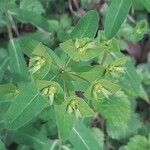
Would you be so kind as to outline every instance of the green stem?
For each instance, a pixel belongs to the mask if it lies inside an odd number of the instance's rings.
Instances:
[[[85,81],[90,84],[92,83],[86,79],[85,78],[80,76],[81,75],[75,74],[70,72],[70,74],[79,78]]]
[[[68,87],[66,82],[64,78],[63,80],[64,84],[64,91],[65,91],[67,95],[66,98],[68,96],[69,98],[70,95]]]
[[[7,28],[8,32],[9,40],[13,39],[13,36],[11,28],[11,23],[10,23],[8,11],[6,9],[5,16],[6,16]]]
[[[70,56],[67,62],[66,62],[63,68],[65,70],[66,67],[68,66],[72,59]]]
[[[107,57],[107,52],[105,50],[103,57],[101,61],[101,65],[102,67]]]
[[[10,23],[12,24],[12,27],[15,32],[18,37],[19,35],[19,33],[15,23],[12,16],[9,12],[10,11],[7,11]]]

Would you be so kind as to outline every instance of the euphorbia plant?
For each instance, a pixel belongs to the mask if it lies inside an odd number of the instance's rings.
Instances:
[[[60,43],[58,48],[54,51],[40,42],[29,38],[23,38],[13,39],[9,22],[10,16],[6,11],[6,16],[8,20],[8,30],[10,37],[9,49],[10,63],[9,69],[12,75],[10,83],[0,85],[1,101],[5,104],[0,107],[5,108],[1,117],[0,129],[8,133],[11,139],[20,144],[28,146],[37,150],[40,149],[80,149],[97,150],[104,149],[104,135],[105,133],[106,148],[108,138],[118,139],[126,137],[125,133],[129,136],[133,135],[134,131],[130,133],[126,128],[131,127],[131,122],[133,119],[138,122],[138,118],[134,112],[134,106],[133,102],[136,97],[141,97],[147,100],[147,96],[143,89],[141,82],[130,59],[124,56],[120,50],[119,40],[120,36],[129,37],[124,32],[124,26],[120,27],[124,20],[130,8],[131,4],[131,0],[121,1],[117,14],[111,14],[118,1],[114,0],[111,5],[106,18],[104,31],[98,31],[99,17],[97,11],[89,11],[78,23],[73,30],[67,37],[64,42]],[[146,31],[147,24],[145,20],[134,28],[130,33],[135,41],[142,38]],[[97,128],[90,128],[90,121],[97,114],[101,114],[105,127],[101,130]],[[23,54],[27,56],[27,60],[24,59]]]

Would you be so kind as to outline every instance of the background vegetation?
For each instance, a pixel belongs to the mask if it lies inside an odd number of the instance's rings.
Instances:
[[[150,49],[150,30],[149,26],[150,16],[150,0],[0,0],[0,104],[0,150],[106,150],[150,150],[150,144],[150,57],[149,53]]]

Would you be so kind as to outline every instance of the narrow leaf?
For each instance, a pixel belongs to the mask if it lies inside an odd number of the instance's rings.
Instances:
[[[115,36],[119,29],[121,25],[125,19],[128,13],[132,3],[132,0],[112,0],[111,4],[107,13],[105,22],[104,26],[105,34],[108,39],[110,39],[114,36]]]
[[[95,11],[89,11],[84,17],[80,19],[78,23],[75,27],[71,34],[71,38],[84,38],[82,37],[94,38],[96,34],[98,27],[99,20],[99,16],[97,12]]]
[[[25,60],[24,60],[22,51],[20,49],[18,44],[16,43],[14,43],[13,39],[11,39],[9,45],[10,62],[10,68],[13,75],[14,82],[15,81],[17,82],[22,81],[28,81],[29,79],[29,73],[27,67],[25,63]]]

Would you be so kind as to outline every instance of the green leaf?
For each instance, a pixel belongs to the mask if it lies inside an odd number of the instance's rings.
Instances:
[[[90,117],[94,115],[94,113],[92,109],[85,103],[83,99],[76,97],[69,97],[68,99],[64,101],[61,105],[55,106],[56,120],[58,128],[59,134],[60,137],[65,140],[68,138],[72,129],[75,117],[79,118],[82,117]]]
[[[126,66],[126,68],[123,81],[121,81],[120,85],[121,85],[123,90],[129,94],[127,95],[132,95],[132,96],[144,98],[145,100],[149,100],[145,97],[147,97],[143,89],[141,82],[141,80],[135,69],[135,67],[132,62],[133,61],[129,60],[126,63],[125,68]]]
[[[95,150],[99,150],[103,149],[103,134],[99,129],[93,128],[95,129],[86,128],[81,121],[82,120],[77,120],[75,123],[73,128],[69,139],[73,145],[73,149],[76,150],[82,149],[83,150],[90,150],[94,149]]]
[[[14,43],[13,39],[11,39],[9,45],[10,62],[10,68],[13,76],[13,80],[17,82],[22,81],[29,81],[30,77],[26,64],[25,65],[25,60],[24,60],[22,51],[20,51],[19,45],[16,43]]]
[[[89,11],[85,16],[81,18],[75,27],[70,36],[72,37],[70,38],[84,38],[82,37],[94,38],[96,34],[98,27],[99,20],[99,16],[97,12],[92,10],[93,11]]]
[[[71,132],[74,122],[74,117],[69,115],[69,114],[66,113],[66,106],[64,105],[56,105],[55,108],[56,122],[57,124],[59,137],[64,140],[67,140]]]
[[[33,143],[37,143],[39,146],[43,145],[44,141],[43,143],[43,140],[38,137],[38,135],[39,131],[34,128],[29,126],[28,128],[28,126],[26,127],[20,128],[16,130],[12,130],[8,132],[8,133],[12,140],[23,145],[33,146]]]
[[[34,12],[38,14],[42,14],[44,11],[44,9],[40,2],[37,0],[31,0],[33,1],[27,0],[22,0],[20,4],[20,8],[24,10],[26,10]]]
[[[14,98],[18,92],[18,88],[15,86],[11,84],[2,84],[4,85],[0,85],[0,96],[1,94],[0,101],[0,130],[2,126],[3,127],[4,120],[3,122],[3,120],[6,113],[8,109]]]
[[[146,20],[144,20],[146,19],[142,20],[136,24],[136,26],[133,31],[133,35],[130,37],[132,40],[133,41],[141,41],[139,40],[143,39],[144,35],[148,32],[148,24]]]
[[[52,20],[48,20],[43,17],[40,15],[31,11],[30,11],[19,9],[15,8],[17,9],[13,9],[9,10],[10,14],[19,20],[19,21],[27,23],[30,23],[39,28],[41,28],[46,31],[49,32],[55,32],[57,29],[55,25],[54,27],[54,20],[50,21]]]
[[[142,40],[144,36],[148,31],[148,24],[146,20],[144,19],[142,20],[136,24],[136,26],[134,28],[128,24],[124,23],[121,27],[119,31],[119,34],[120,36],[125,38],[129,40],[129,41],[136,42],[141,40],[141,38]]]
[[[148,150],[150,147],[150,139],[149,141],[146,137],[139,135],[135,135],[137,136],[132,137],[126,147],[125,150]]]
[[[48,53],[46,48],[45,48],[43,44],[39,43],[35,48],[31,54],[30,56],[31,56],[30,60],[29,65],[30,70],[29,70],[33,75],[35,79],[42,79],[49,73],[51,65],[51,60],[52,62],[50,55]]]
[[[81,117],[85,118],[83,117],[90,117],[94,115],[94,112],[93,111],[84,100],[76,96],[72,96],[70,97],[65,101],[64,101],[62,105],[66,106],[65,107],[66,112],[70,114],[71,116],[74,115],[78,118],[79,116],[79,118]],[[68,110],[71,109],[71,112]],[[76,112],[77,110],[78,112],[78,113]]]
[[[121,25],[124,21],[128,13],[132,3],[132,0],[112,0],[111,4],[107,13],[104,26],[105,34],[108,39],[110,39],[114,36],[115,36],[119,29]]]
[[[75,41],[73,40],[69,40],[65,42],[60,44],[60,48],[66,52],[74,61],[87,61],[99,55],[100,52],[104,50],[103,49],[104,47],[99,44],[99,46],[97,42],[92,40],[93,39],[87,38],[83,38],[81,39],[76,39]]]
[[[120,127],[127,123],[130,118],[131,109],[130,107],[130,103],[127,97],[121,92],[117,92],[110,100],[105,99],[101,102],[95,104],[95,107],[100,114],[105,118],[108,124],[111,124],[116,127]]]
[[[38,41],[30,38],[20,38],[22,39],[18,40],[18,42],[20,45],[21,50],[26,54],[29,56],[32,56],[30,55],[34,52],[33,51],[37,46],[38,44],[40,48],[41,46],[44,52],[45,50],[45,53],[49,53],[45,55],[49,55],[50,55],[51,59],[53,62],[53,63],[58,70],[59,67],[59,69],[63,67],[64,64],[61,60],[55,53],[55,52],[46,46],[41,44],[42,43]],[[45,56],[47,57],[49,56]]]
[[[115,52],[120,51],[120,48],[118,40],[116,38],[108,39],[110,40],[107,39],[105,34],[104,31],[100,31],[99,30],[98,35],[96,39],[98,42],[100,44],[104,46],[104,50],[106,51],[107,50],[109,52]]]
[[[44,108],[48,106],[48,103],[43,98],[36,90],[33,84],[31,83],[24,83],[20,85],[19,86],[19,94],[14,98],[13,102],[9,108],[4,118],[4,124],[7,129],[16,129],[26,124],[35,118]]]
[[[0,149],[2,150],[6,150],[6,148],[3,142],[0,140]]]
[[[63,90],[58,83],[53,81],[37,80],[36,83],[37,88],[48,102],[49,102],[50,105],[55,104],[60,104],[63,100],[64,95]]]
[[[79,69],[79,73],[77,70],[76,72],[70,72],[70,74],[72,73],[72,77],[73,75],[76,76],[76,81],[81,83],[81,81],[83,82],[84,81],[85,83],[85,80],[82,80],[82,77],[83,78],[87,80],[86,82],[90,81],[89,82],[89,83],[95,81],[95,79],[102,77],[104,73],[105,69],[104,67],[98,66],[92,66],[91,68],[91,65],[87,71],[86,69],[84,68],[88,66],[78,66],[76,67]],[[81,79],[80,78],[78,77],[81,77]],[[80,65],[80,63],[78,64]],[[80,88],[79,86],[78,88]]]
[[[9,57],[7,57],[5,58],[0,60],[0,65],[1,63],[0,68],[0,83],[6,70],[8,65]]]
[[[133,113],[130,118],[128,122],[127,123],[123,125],[118,127],[114,126],[114,124],[108,123],[107,124],[107,132],[110,137],[114,139],[122,139],[127,138],[134,135],[138,133],[138,131],[142,126],[143,125],[141,121],[140,120],[138,115]],[[136,127],[135,125],[136,123]]]
[[[91,85],[87,90],[85,93],[85,95],[86,97],[91,99],[95,101],[95,100],[99,100],[105,98],[109,99],[109,97],[113,95],[119,90],[120,90],[120,86],[109,81],[104,79],[99,79],[101,80],[94,81]]]
[[[9,63],[9,58],[8,53],[6,49],[0,47],[0,55],[1,53],[0,58],[0,65],[1,63],[0,68],[0,83],[1,81],[2,80],[6,70],[7,70],[8,64],[9,64],[8,61]]]
[[[142,5],[146,8],[149,13],[150,11],[150,1],[148,0],[141,0]]]

